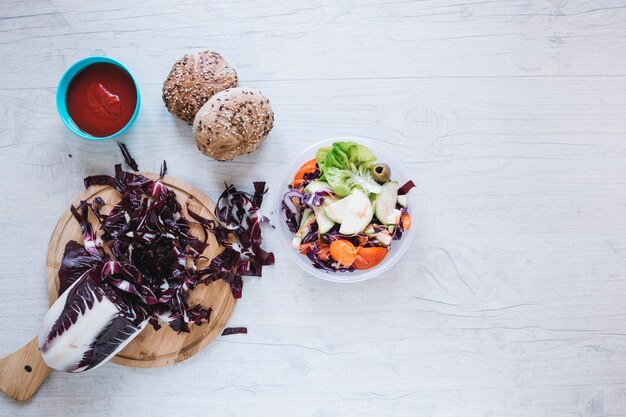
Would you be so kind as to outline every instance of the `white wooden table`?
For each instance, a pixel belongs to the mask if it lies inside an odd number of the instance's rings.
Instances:
[[[111,365],[81,375],[54,373],[30,402],[21,404],[0,396],[0,416],[316,416],[460,416],[591,417],[626,416],[626,3],[618,0],[370,1],[146,1],[0,1],[0,356],[14,351],[33,337],[47,308],[43,263],[49,236],[59,215],[81,189],[83,176],[110,171],[121,158],[115,142],[93,143],[77,139],[62,126],[54,105],[56,84],[66,68],[84,56],[103,54],[123,61],[140,81],[142,110],[134,127],[122,138],[143,169],[156,170],[165,158],[172,174],[217,197],[225,181],[247,188],[252,180],[268,180],[270,203],[288,160],[313,141],[340,134],[369,136],[389,144],[413,173],[419,195],[418,236],[404,259],[383,278],[352,285],[336,285],[309,277],[288,260],[274,233],[267,231],[267,245],[277,253],[277,263],[261,280],[249,279],[229,325],[249,327],[249,334],[222,337],[191,360],[166,369],[140,370]],[[275,128],[260,151],[225,164],[213,161],[198,153],[187,126],[168,114],[160,98],[161,85],[173,62],[185,53],[204,49],[220,51],[238,71],[242,85],[258,87],[270,98],[276,114]]]

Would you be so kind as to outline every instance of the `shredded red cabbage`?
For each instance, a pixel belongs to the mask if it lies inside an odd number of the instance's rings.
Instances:
[[[307,193],[303,193],[301,199],[301,203],[308,205],[311,207],[318,207],[322,205],[324,201],[324,198],[331,194],[325,191],[324,191],[320,191],[312,194]]]
[[[302,239],[301,243],[305,243],[314,242],[318,240],[318,227],[317,222],[313,222],[309,227],[309,231]]]
[[[290,187],[289,191],[285,193],[282,204],[282,208],[285,212],[286,218],[286,223],[290,231],[294,233],[299,229],[299,225],[301,213],[300,207],[299,209],[293,201],[293,198],[299,199],[302,197],[302,193]]]
[[[137,162],[134,159],[131,155],[126,146],[126,145],[120,142],[116,142],[118,145],[122,153],[122,155],[126,164],[135,171],[139,170]]]
[[[415,185],[412,180],[410,180],[408,181],[398,189],[398,195],[404,195],[408,193],[411,189],[415,187]]]
[[[248,330],[246,327],[228,327],[230,328],[225,328],[222,333],[222,336],[230,335],[235,334],[247,334]]]
[[[326,261],[322,260],[318,254],[318,252],[316,249],[312,249],[308,251],[307,250],[306,255],[312,263],[314,267],[318,269],[322,269],[331,272],[351,272],[355,270],[354,266],[346,267],[342,266],[330,258]]]
[[[242,294],[242,276],[261,276],[263,265],[273,265],[275,261],[273,253],[267,252],[261,248],[262,238],[260,226],[267,219],[259,214],[259,208],[262,203],[263,195],[267,192],[264,182],[254,182],[255,191],[253,195],[239,191],[232,185],[227,187],[218,200],[216,206],[216,214],[221,224],[203,218],[195,213],[189,212],[190,216],[201,224],[209,231],[213,233],[224,248],[222,252],[214,258],[208,268],[197,272],[202,275],[207,274],[201,281],[206,283],[221,279],[230,283],[234,298],[240,298]],[[229,232],[233,232],[234,239],[229,238]]]
[[[143,176],[123,171],[119,163],[115,168],[115,177],[100,175],[85,178],[85,186],[108,185],[118,190],[122,195],[118,204],[108,213],[100,212],[105,202],[98,198],[91,202],[81,201],[79,208],[71,207],[72,214],[81,225],[84,245],[71,241],[67,243],[59,275],[62,291],[89,269],[93,280],[126,300],[137,311],[149,318],[154,328],[159,329],[159,319],[177,331],[189,332],[188,323],[201,324],[209,320],[211,309],[199,305],[191,306],[187,303],[190,290],[199,284],[207,284],[220,279],[229,283],[234,297],[241,298],[243,283],[242,276],[261,276],[262,266],[274,264],[274,255],[261,248],[262,239],[260,225],[264,219],[259,212],[265,190],[265,182],[254,183],[255,191],[253,195],[236,190],[234,186],[228,186],[218,200],[215,214],[219,222],[202,217],[188,209],[188,215],[205,229],[204,239],[200,240],[190,234],[190,222],[182,214],[183,210],[176,198],[176,194],[158,180],[154,181]],[[217,241],[225,249],[205,267],[198,267],[198,261],[202,260],[209,232],[215,234]],[[99,231],[94,231],[88,219],[90,211],[100,220]],[[167,167],[164,161],[160,176],[165,175]]]
[[[309,183],[320,178],[320,170],[318,165],[316,162],[316,168],[314,172],[306,173],[303,175],[304,183],[303,181],[303,186],[305,186]]]

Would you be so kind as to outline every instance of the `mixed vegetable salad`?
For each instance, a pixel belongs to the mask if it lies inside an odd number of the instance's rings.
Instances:
[[[400,239],[404,231],[411,227],[411,219],[408,209],[407,193],[415,186],[411,180],[401,186],[392,179],[390,167],[386,164],[378,162],[374,153],[363,145],[353,142],[336,142],[329,146],[320,148],[315,158],[302,165],[295,175],[284,196],[282,206],[286,216],[286,224],[293,235],[292,246],[308,257],[316,268],[332,272],[341,272],[370,269],[381,263],[390,249],[392,241]]]

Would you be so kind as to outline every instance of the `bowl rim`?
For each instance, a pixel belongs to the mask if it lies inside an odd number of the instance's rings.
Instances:
[[[311,264],[308,259],[296,251],[289,243],[284,240],[282,235],[285,230],[291,234],[285,225],[282,204],[283,197],[291,176],[297,171],[304,156],[316,153],[317,149],[335,142],[346,141],[356,142],[365,145],[376,154],[378,159],[382,156],[392,168],[396,167],[408,175],[409,173],[398,158],[384,158],[393,156],[370,138],[360,136],[342,135],[330,137],[312,144],[293,157],[286,170],[275,197],[274,206],[273,220],[280,230],[280,235],[279,239],[284,249],[289,253],[289,257],[302,269],[315,277],[328,281],[340,283],[351,283],[365,281],[380,276],[398,262],[408,249],[416,233],[417,205],[415,191],[408,194],[411,215],[414,220],[411,228],[406,231],[401,239],[393,242],[403,242],[402,245],[392,245],[391,251],[396,250],[394,259],[385,260],[375,267],[358,274],[350,272],[331,272],[318,269]]]
[[[141,101],[139,86],[129,69],[120,62],[112,58],[104,56],[90,56],[77,61],[66,70],[60,79],[56,93],[56,105],[58,114],[66,128],[76,135],[84,139],[95,141],[102,141],[110,139],[120,135],[129,129],[139,114]],[[107,63],[115,65],[125,71],[130,77],[135,87],[137,99],[135,109],[133,114],[125,126],[115,133],[105,137],[97,137],[80,130],[71,118],[67,109],[66,97],[68,88],[74,78],[82,71],[88,67],[98,63]]]

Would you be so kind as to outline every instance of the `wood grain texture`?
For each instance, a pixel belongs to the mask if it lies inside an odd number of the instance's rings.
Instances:
[[[235,301],[229,285],[222,281],[196,287],[189,295],[189,305],[199,304],[212,309],[209,324],[201,326],[190,326],[190,332],[178,334],[166,325],[156,332],[153,327],[148,326],[120,352],[111,361],[121,365],[139,368],[150,368],[168,366],[187,359],[199,352],[221,334],[235,306]],[[75,220],[68,207],[59,219],[50,239],[46,263],[46,279],[50,303],[54,303],[58,297],[59,281],[58,272],[61,265],[66,243],[71,240],[82,242],[81,225]],[[187,213],[188,209],[206,218],[215,220],[214,212],[215,204],[196,188],[170,175],[165,175],[161,182],[175,192],[182,209],[182,215],[193,222]],[[92,186],[82,192],[71,204],[76,208],[82,200],[91,201],[96,197],[100,197],[107,203],[103,208],[104,213],[110,210],[120,201],[120,193],[108,186]],[[205,259],[199,260],[197,266],[203,269],[220,251],[220,246],[212,233],[207,240],[208,245],[202,255]],[[205,238],[201,225],[191,223],[189,232],[200,239]],[[90,221],[97,231],[98,220],[90,213]],[[160,175],[151,173],[143,173],[149,179],[157,179]]]
[[[42,358],[39,350],[37,336],[23,347],[10,355],[0,359],[0,389],[11,398],[19,401],[23,401],[32,397],[37,391],[43,382],[53,370],[46,365]]]
[[[47,292],[42,283],[47,242],[59,214],[82,186],[83,176],[110,171],[121,158],[115,142],[89,143],[74,137],[60,124],[54,105],[55,86],[65,68],[86,55],[105,54],[124,61],[139,81],[143,106],[135,126],[122,137],[142,169],[156,170],[165,157],[171,173],[216,199],[227,181],[245,188],[253,180],[268,180],[270,202],[288,161],[314,140],[342,134],[361,135],[385,141],[415,175],[419,197],[416,239],[403,260],[381,279],[345,286],[312,279],[289,262],[274,233],[266,232],[268,246],[276,252],[277,266],[266,270],[263,279],[247,279],[243,297],[228,325],[249,327],[249,334],[219,338],[201,354],[170,368],[139,370],[109,365],[81,375],[53,374],[32,401],[23,405],[0,397],[0,415],[59,417],[69,415],[113,416],[148,413],[158,417],[185,415],[341,417],[346,416],[601,417],[626,415],[626,213],[626,60],[626,6],[618,0],[370,1],[293,1],[169,2],[74,2],[57,0],[3,2],[0,12],[0,175],[3,179],[0,191],[0,355],[9,354],[30,340],[47,308]],[[218,50],[237,69],[242,85],[258,88],[271,99],[276,126],[259,151],[228,163],[211,161],[196,151],[189,127],[169,116],[160,98],[160,87],[173,62],[185,52],[207,48]]]

